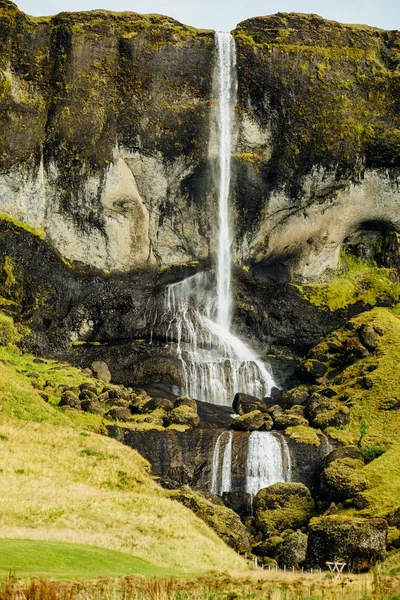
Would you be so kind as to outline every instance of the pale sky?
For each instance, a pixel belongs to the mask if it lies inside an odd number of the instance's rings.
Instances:
[[[79,11],[99,8],[117,11],[132,11],[142,13],[157,13],[170,16],[186,24],[201,28],[221,30],[232,30],[238,22],[256,16],[273,14],[277,12],[292,12],[315,13],[326,18],[346,23],[360,23],[388,29],[400,29],[400,0],[394,0],[207,0],[39,0],[15,0],[20,9],[33,16],[49,15],[64,11]]]

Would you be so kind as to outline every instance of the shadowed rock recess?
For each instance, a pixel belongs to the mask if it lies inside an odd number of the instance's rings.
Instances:
[[[232,33],[236,45],[237,101],[233,120],[230,195],[232,242],[232,330],[271,367],[276,386],[268,398],[255,398],[238,389],[233,408],[208,404],[184,395],[184,357],[166,306],[167,286],[215,267],[218,244],[218,182],[217,95],[214,74],[217,55],[213,31],[194,29],[165,16],[97,11],[28,17],[11,2],[0,0],[0,314],[4,331],[14,322],[24,326],[17,338],[22,351],[87,368],[110,386],[61,389],[60,409],[97,415],[100,430],[137,449],[152,464],[153,472],[176,500],[191,508],[239,552],[251,552],[267,565],[324,567],[326,561],[342,558],[358,571],[384,559],[388,518],[392,524],[388,544],[400,538],[400,527],[392,517],[399,511],[400,478],[392,467],[400,444],[400,380],[395,366],[400,359],[400,187],[400,33],[327,21],[316,15],[282,14],[245,20]],[[262,472],[262,438],[280,449],[272,472]],[[271,484],[277,496],[273,524],[264,489]],[[251,475],[250,447],[261,469]],[[388,493],[382,494],[382,481],[390,481]],[[349,507],[356,517],[340,514]],[[253,484],[258,476],[263,490]]]

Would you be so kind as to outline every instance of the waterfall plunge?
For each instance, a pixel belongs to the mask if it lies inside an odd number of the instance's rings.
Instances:
[[[167,340],[177,343],[177,353],[182,363],[184,384],[180,391],[202,401],[223,405],[230,405],[236,392],[244,392],[261,398],[269,393],[274,384],[271,374],[253,350],[231,332],[231,250],[232,238],[229,216],[229,198],[232,144],[231,136],[237,86],[235,68],[236,60],[234,40],[230,34],[221,32],[216,34],[217,59],[214,83],[217,91],[218,169],[218,197],[219,217],[217,271],[202,272],[167,287],[166,306],[169,322]]]
[[[286,442],[283,436],[278,435],[268,432],[262,432],[254,431],[249,435],[246,471],[246,490],[253,498],[259,490],[278,482],[291,481],[291,462],[289,450]]]

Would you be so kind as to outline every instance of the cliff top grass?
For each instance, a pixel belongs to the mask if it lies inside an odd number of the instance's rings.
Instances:
[[[400,300],[400,283],[396,282],[393,269],[378,267],[373,260],[363,260],[351,255],[342,252],[338,272],[325,282],[296,286],[310,303],[316,306],[334,311],[359,302],[371,306],[383,301],[395,304]]]
[[[86,380],[80,370],[67,365],[35,358],[31,355],[21,354],[10,341],[4,346],[4,339],[0,349],[0,479],[1,483],[0,502],[1,509],[0,540],[11,539],[47,540],[57,543],[70,543],[118,551],[149,563],[149,572],[158,573],[158,568],[167,569],[170,574],[201,572],[213,569],[245,568],[245,562],[188,509],[169,498],[170,493],[158,487],[150,474],[150,466],[137,452],[115,440],[87,430],[97,424],[87,422],[87,414],[71,420],[70,413],[64,413],[51,402],[46,402],[32,384],[50,378],[56,382],[67,382],[71,385]],[[75,566],[79,572],[79,559]]]

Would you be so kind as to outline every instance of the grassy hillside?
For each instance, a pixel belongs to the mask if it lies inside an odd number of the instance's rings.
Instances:
[[[17,539],[46,540],[93,546],[122,552],[172,572],[198,572],[213,569],[243,568],[245,563],[235,552],[227,547],[208,527],[189,510],[169,498],[169,493],[157,486],[150,474],[149,464],[135,451],[93,431],[93,427],[102,427],[96,416],[80,414],[78,423],[53,405],[50,399],[57,397],[49,391],[50,401],[43,399],[40,382],[51,378],[56,383],[82,382],[85,378],[79,370],[52,362],[35,360],[32,356],[19,354],[14,345],[0,346],[0,539]],[[7,568],[3,557],[1,569]]]

